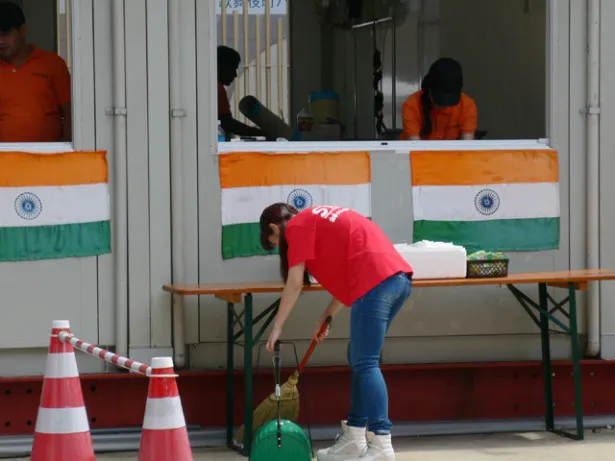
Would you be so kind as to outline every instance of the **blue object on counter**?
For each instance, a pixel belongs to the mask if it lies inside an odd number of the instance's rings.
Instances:
[[[225,142],[226,140],[226,134],[224,130],[221,125],[220,121],[218,121],[218,142]]]

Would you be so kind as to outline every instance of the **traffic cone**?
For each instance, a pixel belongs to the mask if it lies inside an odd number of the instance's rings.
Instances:
[[[152,358],[150,379],[139,452],[139,461],[192,461],[193,459],[182,407],[173,366],[173,360],[169,357]]]
[[[70,332],[69,321],[53,321],[40,402],[37,418],[31,455],[31,461],[63,461],[67,460],[94,461],[95,457],[86,410],[84,403],[79,375],[73,346],[59,341],[58,334],[62,331]]]

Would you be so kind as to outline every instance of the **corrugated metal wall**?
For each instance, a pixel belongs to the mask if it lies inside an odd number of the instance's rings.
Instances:
[[[132,0],[125,2],[128,151],[129,325],[131,354],[143,359],[171,348],[170,298],[159,288],[171,279],[170,143],[169,116],[171,109],[185,109],[186,117],[182,119],[184,150],[184,257],[186,282],[238,281],[277,275],[276,260],[220,260],[220,199],[215,150],[215,4],[209,0],[181,1],[183,108],[170,108],[167,0]],[[109,346],[114,340],[113,268],[111,256],[90,259],[0,265],[0,284],[5,315],[11,320],[1,339],[0,364],[4,375],[41,373],[45,350],[32,348],[45,346],[50,319],[70,318],[75,331],[89,341]],[[459,361],[538,358],[540,348],[534,328],[504,289],[419,290],[394,326],[385,351],[386,362],[439,361]],[[549,68],[554,86],[548,89],[552,108],[548,120],[551,143],[560,151],[562,203],[562,249],[557,252],[514,255],[515,270],[545,270],[583,267],[585,260],[584,116],[578,112],[585,106],[586,18],[584,2],[557,0],[554,15],[553,65]],[[77,149],[109,149],[111,171],[114,167],[112,117],[106,114],[113,107],[111,2],[81,0],[74,5],[75,136]],[[409,239],[412,216],[397,210],[411,208],[407,156],[381,153],[373,156],[374,218],[395,239]],[[615,212],[609,202],[615,185],[608,176],[615,163],[611,150],[615,114],[613,77],[615,62],[603,45],[601,191],[602,266],[615,267],[615,247],[608,235],[615,235]],[[188,343],[204,342],[190,350],[193,366],[218,367],[224,365],[225,305],[207,298],[186,299],[186,329]],[[325,295],[305,295],[286,328],[287,336],[304,342],[326,301]],[[343,314],[335,327],[332,340],[317,351],[313,363],[344,363],[348,322]],[[615,299],[615,287],[605,283],[602,289],[603,327],[605,354],[615,355],[615,316],[609,308]],[[553,346],[554,356],[566,357],[569,349],[564,339]],[[603,1],[603,18],[615,18],[615,6]],[[602,44],[612,43],[614,31],[602,27]],[[81,370],[94,370],[99,365],[86,359]],[[257,311],[273,298],[257,297]]]

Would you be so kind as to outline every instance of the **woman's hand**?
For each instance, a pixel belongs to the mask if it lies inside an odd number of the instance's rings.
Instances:
[[[329,335],[330,329],[330,324],[332,320],[339,312],[345,306],[335,298],[333,298],[328,306],[323,313],[312,335],[312,339],[319,343],[323,341]],[[325,330],[321,332],[321,329],[324,323],[328,323],[328,324]]]
[[[327,325],[325,330],[322,333],[321,330],[323,326],[324,320],[321,320],[314,330],[312,335],[312,339],[316,341],[318,343],[322,342],[329,335],[330,329],[330,325]]]
[[[273,352],[274,350],[275,343],[279,340],[280,337],[282,332],[282,328],[274,324],[270,333],[269,337],[267,341],[266,348],[269,352]]]

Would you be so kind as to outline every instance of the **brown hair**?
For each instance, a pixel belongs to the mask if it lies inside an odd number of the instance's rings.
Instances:
[[[288,276],[289,269],[288,264],[288,243],[285,236],[286,225],[291,218],[299,213],[296,208],[286,203],[280,202],[271,205],[264,209],[260,218],[260,242],[263,249],[271,252],[274,248],[269,239],[273,232],[269,224],[275,224],[279,226],[280,230],[279,241],[280,271],[282,279],[286,283]],[[311,285],[307,269],[304,273],[304,285],[309,286]]]

